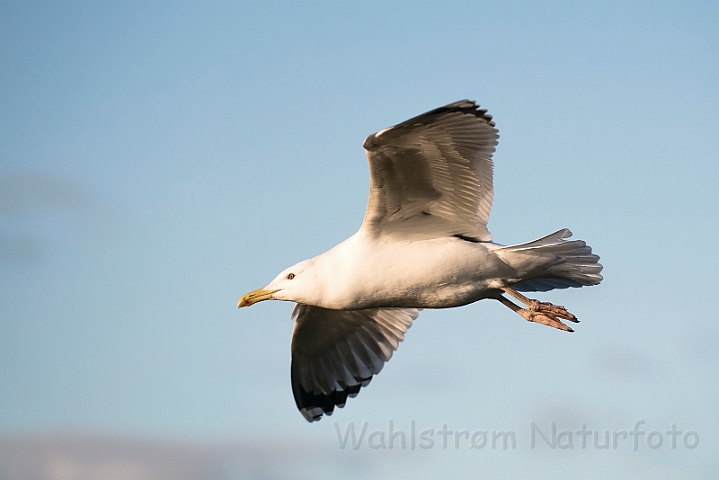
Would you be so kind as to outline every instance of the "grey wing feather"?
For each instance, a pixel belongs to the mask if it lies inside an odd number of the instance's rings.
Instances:
[[[361,387],[368,385],[374,375],[378,374],[397,348],[407,330],[419,313],[419,309],[393,308],[379,308],[347,311],[333,310],[312,306],[297,304],[292,312],[296,321],[293,332],[291,351],[292,355],[291,376],[293,393],[298,408],[304,417],[311,422],[320,419],[323,414],[331,415],[335,407],[343,407],[348,397],[356,397]]]
[[[441,107],[369,136],[364,143],[369,163],[370,175],[370,196],[362,229],[378,234],[399,233],[407,237],[432,238],[455,235],[478,241],[492,241],[487,227],[493,196],[493,165],[492,158],[499,136],[491,117],[474,102],[464,100]]]

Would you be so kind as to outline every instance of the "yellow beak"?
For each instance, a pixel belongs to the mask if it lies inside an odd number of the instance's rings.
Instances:
[[[237,307],[239,308],[252,305],[255,303],[265,300],[271,299],[273,294],[279,290],[265,290],[263,287],[254,291],[248,293],[243,296],[238,302]]]

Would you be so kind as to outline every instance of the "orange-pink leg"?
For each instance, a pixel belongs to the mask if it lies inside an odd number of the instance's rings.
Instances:
[[[574,332],[571,328],[560,321],[561,318],[578,324],[579,320],[562,306],[557,306],[550,303],[540,301],[528,298],[512,288],[506,287],[501,289],[521,302],[525,304],[528,308],[523,308],[517,305],[507,298],[500,295],[497,299],[506,306],[521,316],[528,321],[543,324],[565,331]]]

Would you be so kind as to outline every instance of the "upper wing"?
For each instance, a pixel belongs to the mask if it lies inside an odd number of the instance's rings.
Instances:
[[[291,316],[296,317],[291,346],[292,357],[291,378],[293,393],[298,408],[307,421],[311,422],[320,419],[323,414],[331,415],[335,406],[343,407],[348,397],[356,396],[361,387],[368,385],[372,377],[380,372],[385,362],[389,360],[403,338],[405,333],[419,313],[419,309],[393,308],[378,308],[348,311],[333,310],[312,306],[297,304]]]
[[[487,226],[493,198],[492,172],[493,168],[492,155],[498,142],[498,133],[491,116],[472,101],[464,100],[441,107],[369,136],[363,145],[367,152],[370,174],[370,190],[369,201],[362,229],[377,233],[400,233],[405,236],[429,238],[456,235],[479,241],[492,241]]]

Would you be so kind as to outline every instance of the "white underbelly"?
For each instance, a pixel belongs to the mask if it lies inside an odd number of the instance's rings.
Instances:
[[[493,245],[484,243],[473,243],[457,239],[445,238],[418,242],[401,242],[380,244],[366,249],[361,265],[354,265],[354,289],[357,293],[352,305],[343,305],[342,308],[403,307],[428,308],[442,308],[464,305],[486,297],[493,292],[497,280],[512,274],[511,269],[492,253]]]

